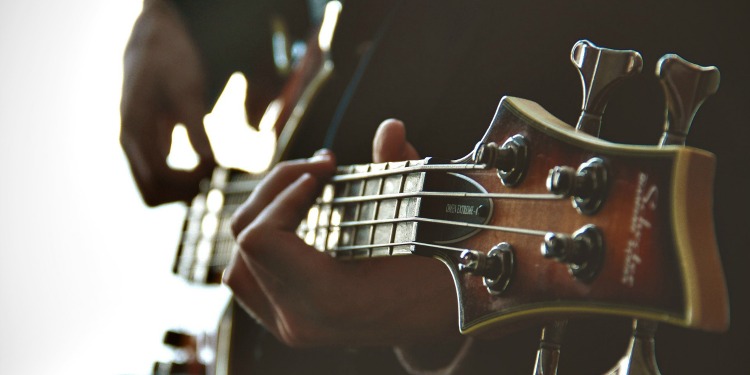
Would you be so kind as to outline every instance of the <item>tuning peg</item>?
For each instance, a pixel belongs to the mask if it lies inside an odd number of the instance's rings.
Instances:
[[[599,135],[603,113],[606,107],[611,89],[624,79],[641,72],[643,64],[642,57],[638,52],[630,50],[616,50],[599,47],[586,40],[581,40],[575,44],[571,52],[571,60],[578,69],[582,81],[583,97],[581,112],[576,129],[595,136]]]
[[[659,145],[684,145],[693,119],[697,111],[706,98],[717,91],[720,80],[719,70],[715,66],[704,67],[691,63],[674,54],[669,54],[662,57],[657,63],[656,74],[660,81],[666,97],[666,108],[664,132]]]
[[[548,324],[543,327],[539,347],[536,358],[534,372],[535,375],[553,375],[557,373],[559,360],[563,337],[567,326],[567,320],[557,320]]]
[[[634,320],[633,329],[633,334],[628,349],[623,357],[613,369],[609,371],[606,375],[659,375],[660,373],[656,362],[655,349],[655,342],[654,338],[656,329],[658,325],[656,322],[645,320]]]

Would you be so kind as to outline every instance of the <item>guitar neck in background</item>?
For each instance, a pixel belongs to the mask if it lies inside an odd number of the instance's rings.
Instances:
[[[256,175],[238,170],[218,167],[215,170],[210,182],[206,182],[201,188],[201,192],[195,197],[186,216],[172,272],[189,282],[203,284],[216,284],[221,283],[222,274],[236,250],[236,246],[230,227],[232,214],[250,195],[262,178],[262,175]]]
[[[220,283],[222,273],[236,250],[230,227],[231,215],[243,201],[247,199],[263,175],[255,175],[233,169],[217,167],[210,181],[204,183],[200,192],[192,202],[185,219],[172,272],[190,282],[206,284]],[[297,133],[299,125],[318,94],[333,72],[334,66],[330,53],[331,43],[342,7],[339,1],[331,1],[326,6],[321,24],[307,41],[304,56],[293,64],[293,69],[279,97],[269,104],[260,122],[260,128],[272,127],[277,137],[276,147],[271,165],[283,160]],[[286,41],[286,35],[280,33],[280,40]]]

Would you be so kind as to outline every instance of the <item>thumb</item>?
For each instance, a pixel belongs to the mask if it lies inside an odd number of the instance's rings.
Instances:
[[[413,146],[406,139],[406,130],[404,124],[400,120],[392,119],[388,119],[381,123],[376,132],[373,142],[373,161],[377,163],[381,162],[411,160],[418,159],[420,156]]]

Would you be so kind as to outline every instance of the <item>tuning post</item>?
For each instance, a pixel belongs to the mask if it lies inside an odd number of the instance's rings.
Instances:
[[[483,282],[489,293],[496,295],[501,293],[506,290],[510,283],[514,268],[514,256],[512,246],[506,242],[502,242],[491,249],[487,254],[474,250],[465,250],[460,257],[461,263],[457,266],[460,272],[472,274],[483,278]]]
[[[695,114],[706,98],[715,93],[718,89],[720,78],[720,71],[714,66],[704,67],[691,63],[674,54],[669,54],[662,57],[657,63],[656,74],[659,79],[666,98],[666,107],[664,131],[659,145],[684,145],[688,133]]]
[[[642,69],[643,63],[641,55],[637,51],[627,50],[617,50],[599,47],[587,40],[581,40],[574,45],[571,52],[571,61],[578,69],[583,89],[583,98],[580,116],[575,129],[595,136],[599,135],[602,117],[608,101],[611,90],[618,85],[625,79],[639,73]]]
[[[475,148],[473,155],[473,159],[476,164],[484,164],[489,168],[496,168],[502,183],[506,186],[513,186],[518,184],[521,180],[528,164],[528,143],[525,137],[519,134],[509,137],[501,146],[493,142],[485,143],[479,143]]]
[[[567,166],[556,166],[550,170],[546,182],[546,186],[549,192],[566,197],[572,197],[572,204],[578,211],[584,214],[591,215],[598,211],[607,195],[608,181],[608,173],[604,160],[600,158],[596,157],[581,164],[577,170]]]
[[[586,225],[571,235],[560,233],[549,232],[545,234],[544,240],[540,248],[542,256],[549,259],[554,259],[568,266],[570,274],[579,280],[586,282],[592,281],[600,271],[603,261],[605,250],[603,236],[600,230],[595,225]]]

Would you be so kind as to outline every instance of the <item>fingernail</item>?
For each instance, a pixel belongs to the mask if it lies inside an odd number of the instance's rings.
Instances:
[[[326,149],[322,149],[318,151],[317,151],[314,155],[307,160],[310,162],[315,162],[330,161],[332,158],[332,153],[330,150]]]

